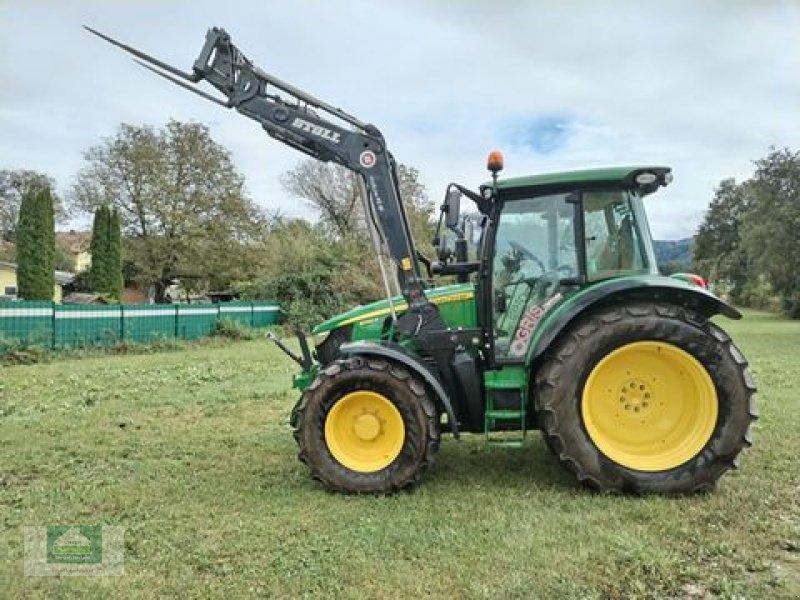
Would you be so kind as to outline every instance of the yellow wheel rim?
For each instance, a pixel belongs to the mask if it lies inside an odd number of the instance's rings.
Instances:
[[[680,466],[698,454],[708,442],[716,425],[718,413],[718,400],[714,385],[707,371],[692,355],[673,345],[654,341],[643,341],[625,345],[608,354],[591,371],[582,393],[582,417],[589,436],[600,451],[614,462],[634,470],[655,472],[668,470]]]
[[[401,414],[391,401],[379,393],[363,390],[359,390],[347,394],[337,401],[328,414],[325,423],[325,439],[330,452],[337,461],[351,470],[365,473],[378,471],[390,465],[400,453],[405,439],[405,429]]]

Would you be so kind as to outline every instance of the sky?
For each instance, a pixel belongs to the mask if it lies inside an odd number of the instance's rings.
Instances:
[[[262,69],[380,128],[397,160],[418,168],[431,196],[437,203],[450,180],[474,187],[486,180],[485,155],[495,147],[505,152],[505,177],[610,165],[662,164],[673,167],[675,182],[646,201],[652,230],[658,240],[692,236],[722,178],[749,178],[755,160],[768,154],[770,146],[800,148],[800,0],[739,0],[646,2],[626,1],[327,0],[259,1],[157,0],[0,0],[0,169],[26,168],[51,174],[64,196],[84,163],[83,151],[113,135],[121,122],[161,126],[171,118],[206,123],[214,139],[229,148],[251,195],[263,207],[290,216],[314,218],[310,209],[281,190],[280,175],[305,157],[268,137],[255,122],[188,93],[135,65],[128,55],[82,30],[84,23],[188,71],[201,47],[208,26],[224,26],[237,46]]]

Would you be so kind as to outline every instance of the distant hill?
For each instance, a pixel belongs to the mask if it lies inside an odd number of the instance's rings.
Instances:
[[[654,246],[658,264],[661,269],[673,272],[687,271],[691,270],[692,258],[692,244],[693,238],[686,238],[678,240],[654,240]]]

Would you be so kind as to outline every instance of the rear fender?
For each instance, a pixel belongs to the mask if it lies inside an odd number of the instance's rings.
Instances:
[[[448,418],[454,438],[459,439],[458,423],[449,397],[437,376],[416,356],[397,344],[390,342],[357,341],[342,344],[339,349],[343,357],[351,356],[376,357],[385,358],[399,362],[408,368],[416,375],[424,381],[427,386],[431,389],[444,408]]]
[[[553,342],[573,321],[594,308],[611,304],[635,301],[656,302],[665,302],[678,305],[695,311],[708,318],[718,314],[737,320],[742,318],[741,313],[706,289],[690,285],[678,280],[671,280],[665,277],[635,278],[613,280],[595,285],[564,300],[546,319],[537,332],[526,359],[526,364],[530,364],[543,355]]]

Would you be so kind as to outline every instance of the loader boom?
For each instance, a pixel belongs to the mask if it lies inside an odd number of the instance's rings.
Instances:
[[[231,41],[229,34],[223,29],[214,27],[207,31],[205,43],[190,73],[184,72],[86,26],[88,31],[138,57],[136,62],[178,85],[227,108],[232,108],[258,122],[271,137],[320,161],[336,163],[356,173],[362,178],[366,191],[368,216],[396,266],[401,292],[411,308],[431,307],[423,292],[425,285],[421,275],[417,254],[399,189],[396,162],[387,148],[382,134],[374,125],[368,124],[268,74],[251,62]],[[222,100],[192,86],[204,79],[227,98]]]

